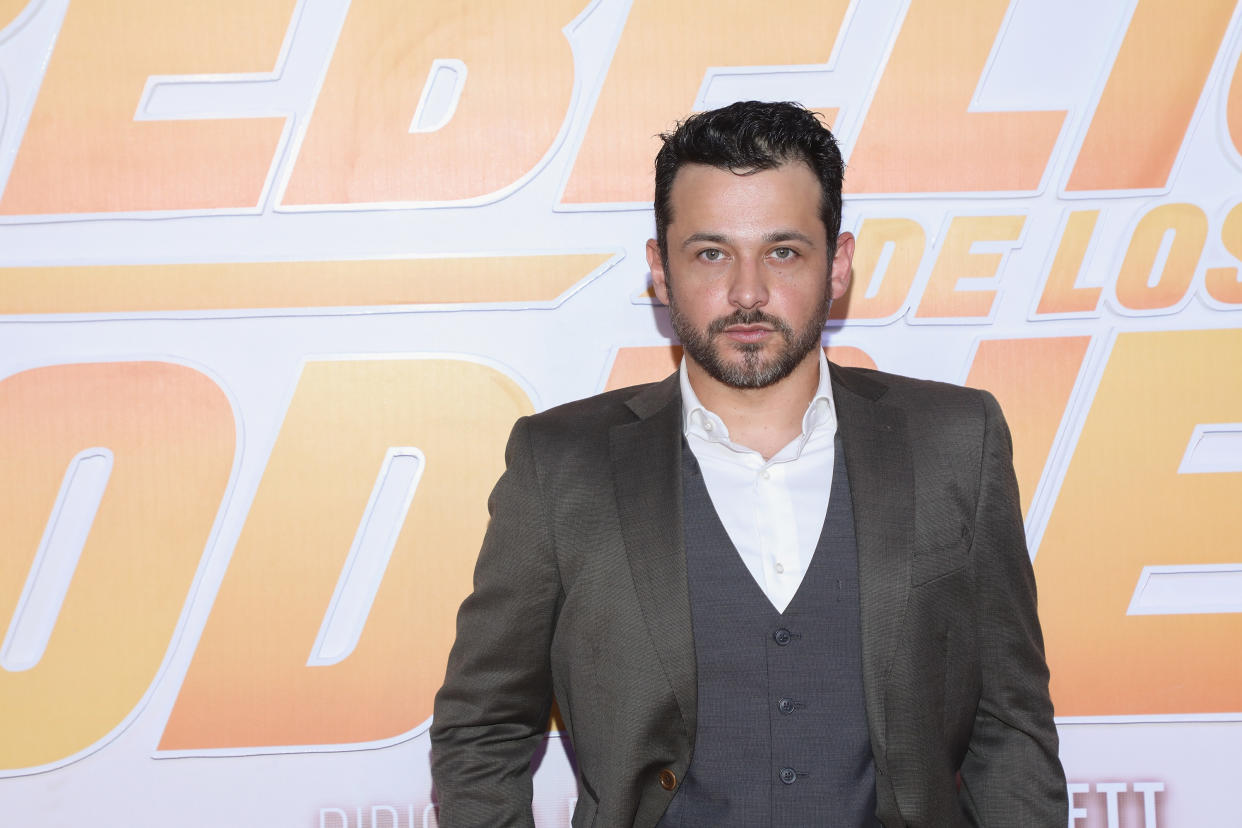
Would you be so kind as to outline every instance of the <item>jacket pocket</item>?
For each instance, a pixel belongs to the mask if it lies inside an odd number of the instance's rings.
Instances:
[[[963,522],[957,528],[949,529],[933,539],[926,546],[920,545],[913,558],[911,565],[912,586],[918,586],[954,572],[966,565],[969,561],[972,536],[969,525]]]

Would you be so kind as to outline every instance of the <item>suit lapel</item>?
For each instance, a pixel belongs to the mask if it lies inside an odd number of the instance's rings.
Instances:
[[[863,679],[868,721],[877,757],[883,757],[887,745],[884,710],[885,680],[896,651],[909,591],[909,566],[913,548],[914,482],[904,411],[878,401],[887,387],[867,376],[833,366],[834,398],[851,490],[859,563]]]
[[[640,605],[652,640],[680,710],[688,738],[693,742],[696,724],[696,666],[684,547],[682,539],[682,483],[681,479],[682,415],[677,373],[662,382],[644,390],[628,402],[639,421],[614,427],[609,438],[615,490],[624,541]]]

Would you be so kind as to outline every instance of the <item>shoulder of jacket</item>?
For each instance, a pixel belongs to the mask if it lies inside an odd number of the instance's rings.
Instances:
[[[889,404],[903,406],[917,406],[929,404],[979,406],[983,398],[991,396],[985,391],[955,384],[900,375],[869,368],[834,366],[834,376],[839,386],[849,391],[854,391]]]
[[[633,401],[651,393],[659,383],[651,383],[612,390],[559,405],[526,417],[518,426],[527,432],[533,445],[541,449],[568,450],[575,446],[583,448],[588,446],[603,447],[607,445],[609,434],[614,427],[636,422],[640,417],[633,408]]]
[[[608,391],[558,405],[535,414],[529,417],[531,424],[539,427],[552,426],[566,422],[580,423],[593,421],[618,419],[623,420],[635,418],[627,404],[630,400],[656,384],[648,383]]]

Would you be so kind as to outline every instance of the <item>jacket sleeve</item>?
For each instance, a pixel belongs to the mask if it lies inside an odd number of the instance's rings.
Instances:
[[[528,422],[524,419],[515,424],[506,449],[506,469],[489,498],[490,521],[476,566],[472,592],[459,609],[455,644],[450,652],[445,681],[436,696],[431,734],[432,773],[439,804],[439,826],[533,826],[531,757],[545,735],[553,697],[549,654],[561,593],[546,509],[531,448]]]
[[[1049,690],[1049,675],[1037,613],[1035,579],[1028,554],[1012,458],[1011,436],[997,403],[990,394],[983,392],[986,419],[976,511],[973,555],[976,569],[975,595],[982,691],[967,752],[960,770],[961,785],[959,793],[965,813],[978,826],[1058,828],[1066,824],[1068,806],[1064,773],[1058,757],[1058,742]]]

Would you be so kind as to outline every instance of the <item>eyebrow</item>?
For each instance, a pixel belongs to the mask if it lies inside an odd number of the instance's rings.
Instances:
[[[816,247],[815,243],[811,238],[800,232],[792,230],[784,230],[768,233],[763,237],[763,241],[768,244],[789,241],[798,241],[810,247]]]
[[[812,248],[816,246],[814,240],[802,233],[794,230],[780,230],[765,234],[761,240],[766,244],[770,244],[791,241],[798,241]],[[697,243],[704,242],[718,244],[726,244],[730,241],[727,236],[718,233],[704,232],[699,232],[691,235],[682,242],[681,247],[685,248]]]
[[[721,234],[715,233],[699,232],[691,235],[683,241],[681,247],[685,248],[697,243],[704,242],[719,244],[724,244],[728,243],[728,238]]]

